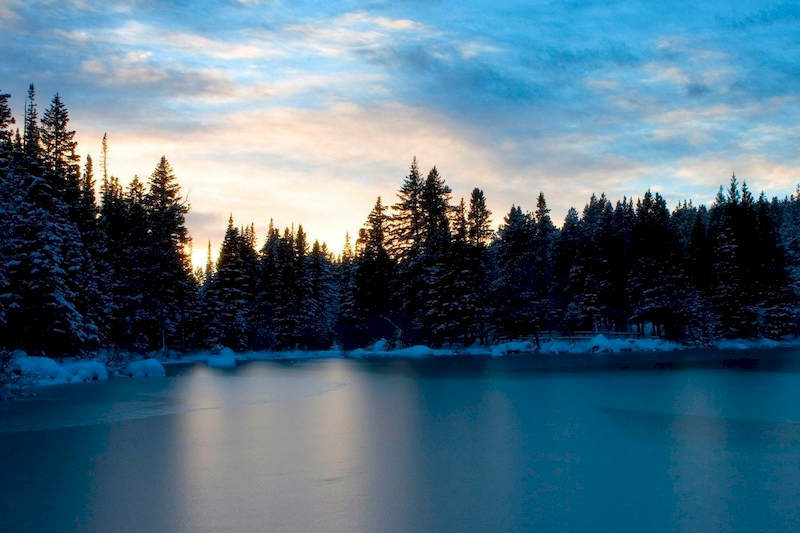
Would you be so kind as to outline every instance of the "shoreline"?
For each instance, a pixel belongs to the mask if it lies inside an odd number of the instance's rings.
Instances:
[[[203,363],[212,368],[235,368],[238,364],[253,361],[301,361],[331,359],[372,360],[450,360],[515,359],[526,362],[528,368],[547,370],[616,369],[666,369],[690,365],[706,364],[750,368],[762,360],[777,360],[777,357],[748,357],[748,352],[771,353],[800,347],[800,337],[777,341],[769,339],[733,339],[717,341],[710,346],[692,346],[656,338],[610,339],[600,334],[588,339],[542,341],[538,350],[532,341],[512,341],[493,345],[458,348],[432,348],[421,345],[389,350],[385,341],[379,341],[368,348],[319,350],[257,351],[234,352],[227,348],[210,351],[201,351],[172,357],[154,354],[132,358],[124,363],[110,363],[105,352],[92,359],[63,358],[58,360],[15,352],[6,370],[18,390],[59,385],[105,381],[112,377],[121,378],[163,377],[167,375],[166,367],[189,364]]]

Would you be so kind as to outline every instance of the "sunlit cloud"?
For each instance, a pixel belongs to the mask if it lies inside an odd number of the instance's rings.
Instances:
[[[310,5],[280,1],[238,0],[199,3],[190,11],[175,3],[85,0],[66,2],[0,0],[1,79],[19,116],[27,83],[36,82],[41,101],[58,91],[69,106],[80,140],[79,152],[96,156],[103,131],[111,133],[111,170],[127,182],[135,172],[145,178],[163,153],[173,164],[194,210],[188,221],[198,255],[204,256],[206,240],[219,244],[229,213],[242,225],[254,221],[261,237],[270,216],[281,226],[302,223],[312,236],[339,250],[345,231],[356,232],[378,194],[389,204],[414,154],[425,169],[437,164],[459,198],[477,185],[485,189],[497,224],[513,202],[531,210],[539,190],[544,192],[559,222],[570,205],[581,207],[592,192],[634,197],[656,187],[672,202],[685,198],[708,203],[733,170],[755,189],[782,196],[800,182],[800,160],[795,141],[800,133],[800,74],[791,58],[800,56],[799,8],[782,3],[653,5],[636,2],[531,4],[511,2],[491,11],[478,2],[382,2],[356,7],[349,1]]]

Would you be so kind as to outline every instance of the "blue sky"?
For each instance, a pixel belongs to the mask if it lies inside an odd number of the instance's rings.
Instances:
[[[425,169],[436,163],[459,197],[478,185],[485,189],[497,224],[513,202],[532,210],[539,190],[544,192],[559,222],[570,205],[582,206],[593,191],[615,197],[639,195],[649,187],[662,192],[672,204],[684,198],[707,203],[733,170],[756,190],[784,196],[800,181],[800,4],[767,2],[543,2],[421,1],[327,2],[232,0],[225,2],[81,0],[0,0],[0,89],[11,93],[19,116],[27,83],[35,82],[42,106],[58,90],[71,110],[82,153],[97,156],[103,131],[110,133],[110,170],[126,182],[136,173],[147,177],[162,152],[171,160],[193,207],[189,223],[200,256],[207,240],[219,243],[230,211],[239,223],[254,221],[262,232],[270,216],[280,225],[302,222],[309,233],[340,249],[345,231],[357,230],[378,194],[390,202],[414,154]]]

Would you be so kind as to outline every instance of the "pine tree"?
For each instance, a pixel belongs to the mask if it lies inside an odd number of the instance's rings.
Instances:
[[[7,330],[10,334],[9,345],[30,351],[57,354],[78,352],[97,343],[97,326],[83,315],[79,292],[82,287],[75,281],[83,270],[83,252],[79,233],[69,217],[67,207],[62,200],[63,190],[56,187],[61,179],[55,179],[45,163],[45,153],[41,147],[34,88],[31,84],[26,105],[25,130],[25,143],[19,156],[19,164],[4,180],[3,203],[6,207],[4,229],[8,234],[4,255],[7,259],[7,282],[13,292],[7,294],[8,305]]]
[[[10,127],[15,121],[8,103],[11,94],[0,92],[0,183],[4,178],[5,174],[10,171],[10,167],[12,163],[14,149],[13,148],[13,133]]]
[[[634,264],[633,247],[633,229],[635,222],[635,215],[633,201],[623,196],[622,201],[618,201],[610,217],[606,217],[601,237],[602,241],[601,246],[607,257],[604,271],[607,278],[603,295],[606,311],[604,319],[607,327],[621,332],[628,331],[631,316],[630,293],[628,285],[632,268]]]
[[[679,260],[681,251],[676,235],[670,226],[669,213],[664,200],[659,193],[652,194],[649,189],[641,200],[637,202],[636,216],[632,236],[633,252],[635,259],[630,277],[630,298],[632,309],[632,318],[641,328],[646,323],[652,323],[655,333],[677,338],[683,336],[694,318],[697,296]]]
[[[465,282],[463,300],[467,318],[467,327],[472,328],[463,335],[465,343],[476,341],[486,344],[488,340],[491,309],[489,294],[489,258],[487,252],[487,246],[493,233],[491,229],[491,213],[486,206],[486,201],[483,191],[478,188],[474,188],[471,194],[467,218],[467,244],[462,254],[456,254],[455,261],[460,262],[464,267]]]
[[[213,278],[215,271],[214,262],[212,258],[212,253],[211,242],[209,239],[207,246],[207,256],[206,263],[205,267],[203,271],[203,279],[202,286],[204,291],[207,290]]]
[[[338,302],[336,318],[336,335],[343,348],[357,348],[360,340],[360,332],[357,328],[359,322],[355,308],[355,296],[356,292],[355,281],[355,258],[349,233],[346,233],[343,249],[337,267],[337,276],[336,291]]]
[[[481,311],[480,303],[474,291],[479,290],[477,279],[481,272],[479,264],[474,264],[470,253],[469,232],[466,207],[463,198],[454,210],[452,220],[453,234],[445,256],[443,274],[441,295],[439,299],[441,322],[438,332],[438,341],[453,344],[470,344],[475,340]]]
[[[76,131],[68,129],[69,119],[68,110],[57,93],[53,98],[50,106],[45,112],[42,118],[42,124],[40,136],[43,147],[44,158],[49,172],[47,173],[54,189],[61,192],[60,197],[66,202],[72,217],[76,217],[75,212],[79,209],[80,199],[80,173],[78,163],[79,157],[75,152],[77,143],[74,139]]]
[[[731,178],[727,198],[719,194],[710,214],[712,242],[712,285],[709,296],[714,311],[719,320],[718,327],[718,335],[725,337],[737,337],[748,336],[752,334],[753,319],[752,315],[753,311],[745,292],[743,273],[741,269],[743,251],[736,230],[740,226],[744,214],[740,205],[741,195],[735,175]]]
[[[42,153],[37,107],[35,99],[35,89],[33,84],[30,84],[28,91],[25,109],[25,113],[23,135],[23,146],[25,157],[25,162],[29,171],[41,171]]]
[[[108,180],[108,133],[103,133],[103,139],[101,149],[103,153],[103,187],[104,189]]]
[[[276,260],[275,290],[271,320],[271,327],[275,336],[275,346],[282,349],[296,348],[299,340],[298,329],[299,304],[298,297],[298,278],[295,241],[294,233],[289,228],[285,228],[283,236],[278,240]]]
[[[422,196],[424,184],[418,168],[416,158],[413,158],[408,175],[404,179],[401,187],[397,194],[398,202],[392,206],[389,234],[388,247],[391,257],[398,263],[398,270],[392,292],[397,297],[398,303],[396,317],[402,329],[405,341],[411,343],[419,341],[422,326],[419,314],[422,304],[422,292],[424,288],[424,265],[422,260],[423,218]]]
[[[536,299],[532,282],[533,270],[533,238],[535,226],[529,215],[524,213],[519,206],[512,206],[499,229],[497,238],[492,246],[492,257],[495,267],[495,274],[492,283],[492,293],[495,304],[493,320],[497,336],[505,338],[517,338],[538,332],[538,326],[536,322]]]
[[[561,229],[560,236],[556,249],[556,261],[555,266],[556,290],[560,303],[559,307],[563,316],[561,326],[564,331],[569,333],[581,327],[581,318],[583,314],[581,303],[582,282],[583,276],[580,254],[582,237],[579,216],[577,210],[571,207],[568,211]]]
[[[223,345],[238,351],[248,348],[249,318],[249,297],[246,289],[247,285],[245,263],[242,253],[245,238],[234,225],[231,215],[216,266],[216,271],[205,295],[206,315],[211,318],[207,326],[207,341],[210,346]]]
[[[777,218],[780,224],[778,231],[786,265],[786,269],[790,285],[796,301],[800,301],[800,184],[793,195],[783,200],[780,204],[780,212]],[[800,324],[796,321],[796,332],[800,330]]]
[[[416,157],[413,157],[409,172],[405,178],[401,187],[397,194],[398,202],[392,206],[393,213],[390,219],[388,235],[388,245],[391,256],[399,261],[410,258],[418,253],[422,237],[422,199],[423,181],[419,173]]]
[[[260,252],[256,285],[256,296],[254,304],[254,315],[253,322],[254,332],[252,341],[253,347],[257,349],[274,348],[277,343],[274,321],[275,307],[277,301],[279,288],[279,266],[278,261],[281,241],[278,229],[274,227],[272,219],[270,220],[265,243]]]
[[[487,245],[493,233],[491,229],[491,214],[486,205],[486,200],[483,191],[477,187],[472,190],[467,218],[468,226],[468,239],[470,244],[474,247],[478,247]]]
[[[154,327],[151,308],[148,304],[146,295],[151,269],[150,260],[149,219],[147,209],[145,188],[138,176],[134,176],[127,190],[123,190],[117,179],[112,177],[107,180],[104,190],[100,224],[108,242],[104,260],[110,274],[110,295],[109,331],[114,346],[121,349],[144,352],[155,347],[151,338]]]
[[[387,247],[387,238],[389,218],[379,196],[357,241],[357,251],[354,263],[353,282],[354,291],[352,312],[355,319],[354,330],[347,332],[347,336],[357,345],[363,346],[380,338],[393,339],[399,334],[390,314],[392,308],[391,289],[394,279],[395,268]]]
[[[449,247],[451,243],[450,216],[452,209],[450,202],[451,190],[434,166],[426,177],[421,194],[422,219],[421,264],[421,279],[416,280],[414,285],[422,288],[422,295],[420,321],[412,325],[412,330],[426,342],[440,344],[447,338],[448,302],[452,295]]]
[[[797,317],[797,299],[791,288],[791,279],[786,267],[786,254],[781,248],[779,234],[770,215],[770,206],[762,192],[757,204],[757,239],[754,243],[757,252],[751,256],[757,261],[754,267],[753,284],[758,287],[759,303],[759,333],[769,338],[778,339],[796,331]]]
[[[6,203],[17,196],[10,191],[6,191],[4,185],[7,176],[11,173],[14,160],[13,135],[10,127],[15,121],[8,103],[10,94],[0,92],[0,220],[8,221],[12,207]],[[11,294],[9,290],[7,254],[10,250],[12,237],[4,224],[4,231],[0,232],[0,335],[6,336],[7,307],[10,303]]]
[[[186,345],[187,337],[186,322],[189,318],[194,280],[187,250],[190,240],[185,224],[185,216],[189,209],[180,196],[180,187],[166,158],[162,156],[149,181],[149,189],[145,199],[148,221],[149,247],[146,260],[149,272],[145,293],[150,313],[148,337],[152,346],[165,350],[170,346],[182,347]]]
[[[531,280],[534,311],[534,323],[537,331],[553,328],[556,318],[556,298],[554,293],[555,283],[555,272],[554,268],[558,231],[553,224],[549,216],[550,210],[547,205],[544,195],[541,191],[537,199],[537,207],[533,218],[528,220],[533,225],[532,252],[532,263],[533,276]]]
[[[333,278],[331,261],[325,245],[315,240],[309,257],[310,299],[310,306],[314,313],[306,329],[307,345],[312,349],[326,349],[331,347],[334,341],[334,329],[335,315]]]

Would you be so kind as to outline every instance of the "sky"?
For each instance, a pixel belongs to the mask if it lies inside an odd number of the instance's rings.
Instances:
[[[301,223],[309,235],[340,251],[346,232],[357,233],[378,195],[390,205],[414,155],[424,172],[435,164],[459,198],[477,186],[485,190],[496,226],[513,203],[531,211],[541,190],[559,224],[570,205],[581,209],[593,191],[614,199],[640,196],[648,188],[662,193],[671,205],[682,199],[708,204],[733,171],[754,190],[783,197],[800,182],[800,5],[795,2],[601,1],[508,2],[419,0],[314,2],[269,0],[187,1],[121,0],[0,0],[0,90],[12,93],[12,105],[20,119],[27,85],[35,82],[42,110],[56,91],[69,107],[81,154],[99,159],[101,135],[109,133],[109,170],[126,184],[134,174],[147,178],[163,153],[168,157],[192,207],[187,222],[194,241],[194,263],[204,264],[206,243],[219,246],[230,213],[238,224],[254,223],[261,238],[271,217],[279,227]]]

